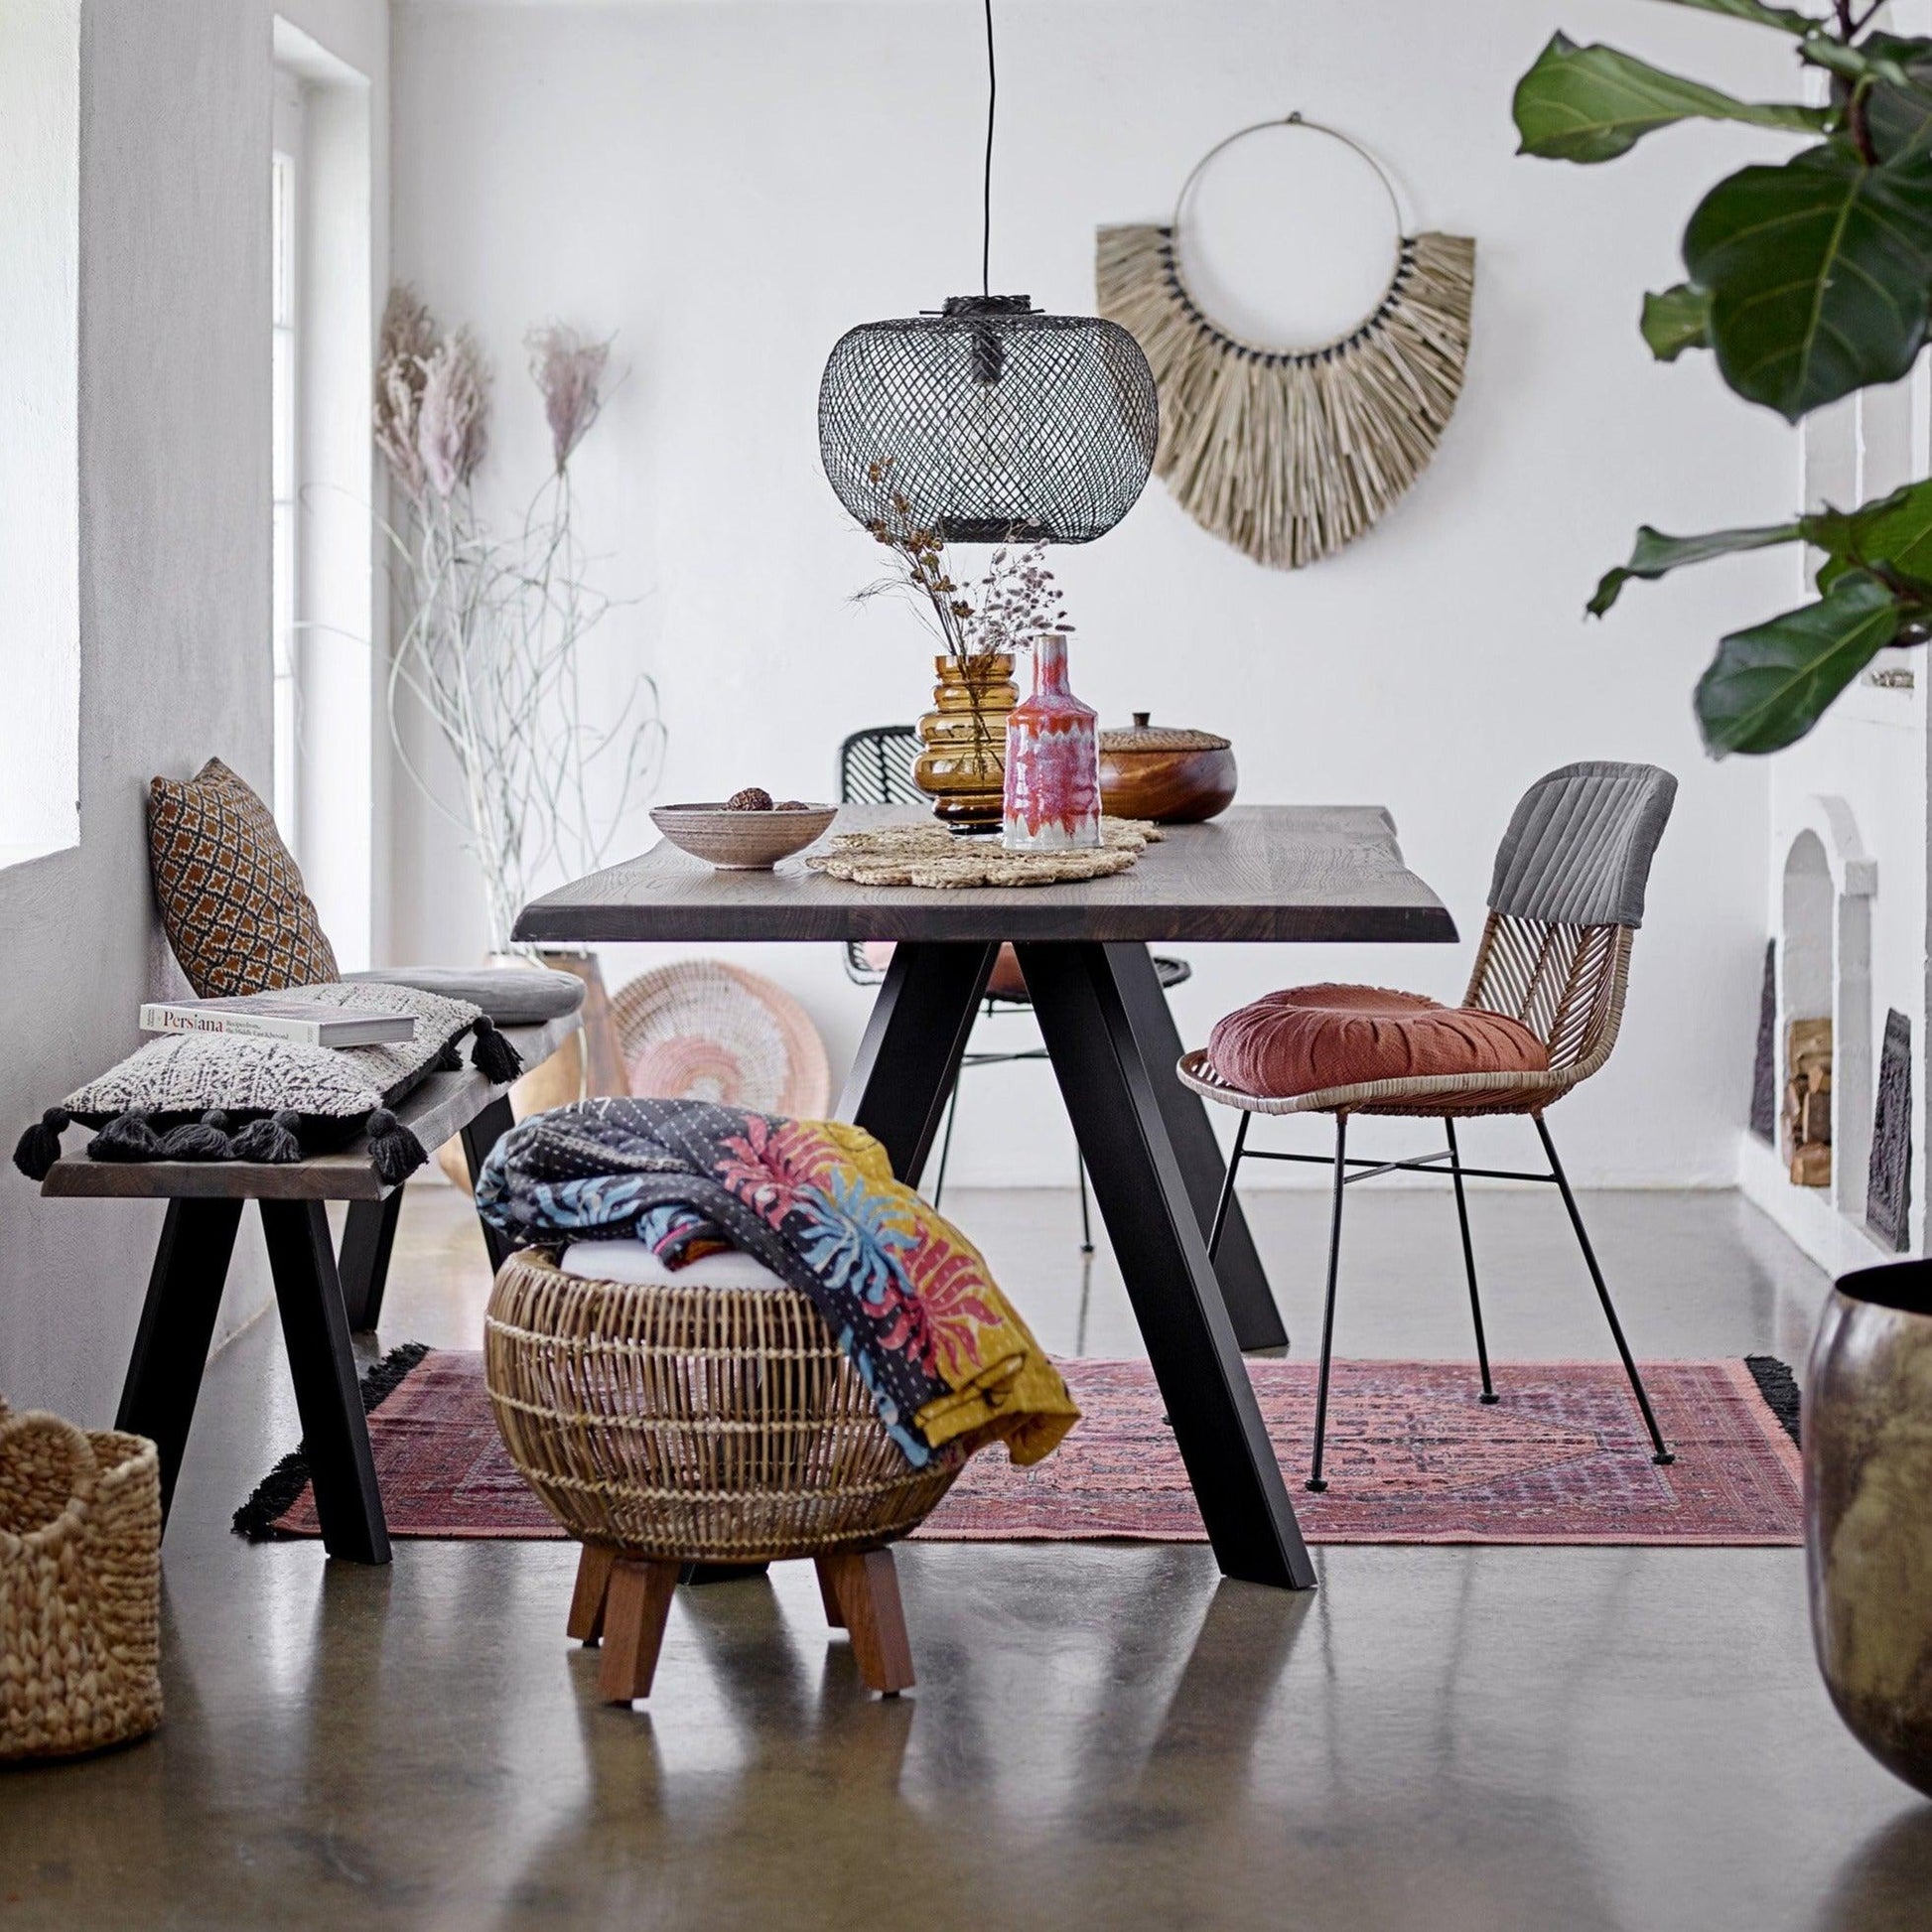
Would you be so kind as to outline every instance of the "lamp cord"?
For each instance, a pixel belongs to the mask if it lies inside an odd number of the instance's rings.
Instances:
[[[990,233],[993,152],[997,90],[992,0],[985,0],[985,11],[989,88],[988,97],[987,132],[983,188],[983,214],[982,295],[990,298]]]

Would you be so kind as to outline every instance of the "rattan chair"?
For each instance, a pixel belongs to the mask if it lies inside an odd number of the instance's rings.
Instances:
[[[1217,1245],[1243,1158],[1329,1165],[1328,1157],[1246,1148],[1254,1115],[1329,1114],[1334,1117],[1333,1194],[1313,1449],[1308,1488],[1320,1492],[1344,1188],[1391,1172],[1439,1172],[1446,1162],[1453,1182],[1484,1402],[1495,1404],[1463,1182],[1469,1176],[1552,1182],[1559,1188],[1660,1464],[1673,1462],[1547,1125],[1546,1110],[1604,1065],[1618,1035],[1633,936],[1641,921],[1649,867],[1675,798],[1676,779],[1658,767],[1597,761],[1569,765],[1540,778],[1518,805],[1496,860],[1487,918],[1463,1005],[1518,1019],[1547,1045],[1549,1070],[1392,1078],[1273,1099],[1247,1094],[1220,1080],[1201,1049],[1182,1056],[1178,1077],[1203,1098],[1242,1112],[1209,1239],[1210,1255]],[[1547,1173],[1467,1168],[1460,1161],[1454,1126],[1459,1117],[1526,1114],[1534,1122],[1551,1169]],[[1448,1132],[1445,1150],[1413,1159],[1377,1163],[1346,1156],[1346,1132],[1351,1115],[1439,1117]]]
[[[842,743],[839,756],[839,794],[841,803],[900,804],[924,802],[912,773],[921,745],[912,726],[891,725],[855,732]],[[1047,1059],[1044,1046],[994,1049],[969,1047],[961,1059],[961,1070]],[[1031,1001],[1023,986],[1010,983],[987,993],[980,1018],[990,1021],[1031,1012]],[[934,1207],[941,1205],[960,1091],[955,1081],[947,1110],[933,1191]],[[877,985],[884,972],[870,961],[864,942],[849,941],[846,950],[847,973],[858,984]],[[1081,1220],[1081,1253],[1093,1254],[1090,1205],[1083,1159],[1075,1154]],[[1163,990],[1184,983],[1192,971],[1185,960],[1158,956],[1154,962]]]

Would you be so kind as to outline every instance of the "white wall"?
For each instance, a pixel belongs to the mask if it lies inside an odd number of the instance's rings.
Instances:
[[[135,1044],[139,1001],[181,984],[154,915],[146,855],[145,790],[153,773],[188,774],[214,751],[265,792],[270,781],[268,177],[272,15],[266,0],[85,0],[80,19],[78,363],[80,708],[78,847],[0,872],[0,986],[4,986],[7,1048],[0,1060],[0,1116],[10,1132]],[[44,1201],[10,1169],[0,1180],[0,1389],[19,1405],[45,1404],[96,1423],[112,1417],[162,1216],[155,1204]],[[266,1274],[257,1230],[246,1228],[224,1311],[224,1333],[264,1306]],[[290,10],[322,38],[354,9],[381,23],[379,0],[308,0]],[[47,641],[13,627],[0,649],[31,654]]]
[[[1410,859],[1475,934],[1493,847],[1522,786],[1548,766],[1585,756],[1656,759],[1684,780],[1638,952],[1625,1045],[1564,1122],[1573,1171],[1596,1182],[1728,1183],[1745,1103],[1765,919],[1767,767],[1703,759],[1688,696],[1721,631],[1788,597],[1787,560],[1754,557],[1629,594],[1607,625],[1586,628],[1581,605],[1641,520],[1680,530],[1788,514],[1798,484],[1791,433],[1724,392],[1703,357],[1655,367],[1634,329],[1640,292],[1675,278],[1677,233],[1703,186],[1779,139],[1704,128],[1665,133],[1610,168],[1582,170],[1514,158],[1509,92],[1558,19],[1577,40],[1611,39],[1750,93],[1789,85],[1780,38],[1667,7],[1491,0],[1476,31],[1467,11],[1395,0],[1125,4],[1005,0],[994,281],[1060,310],[1091,307],[1094,224],[1163,216],[1193,159],[1234,126],[1299,106],[1358,134],[1385,157],[1422,222],[1479,238],[1475,345],[1459,416],[1415,494],[1353,551],[1302,574],[1268,574],[1196,530],[1158,485],[1109,539],[1056,557],[1078,623],[1074,684],[1112,722],[1137,709],[1234,737],[1247,800],[1383,800],[1394,808]],[[855,321],[912,312],[976,285],[983,75],[978,8],[965,3],[498,5],[436,0],[398,10],[394,81],[396,261],[446,321],[473,323],[498,366],[495,476],[518,503],[541,473],[543,431],[520,367],[523,329],[552,315],[613,332],[632,371],[580,459],[579,497],[606,589],[642,600],[611,621],[662,683],[672,742],[666,796],[717,796],[743,782],[822,796],[841,735],[922,709],[928,646],[909,614],[847,602],[875,565],[818,471],[813,408],[825,350]],[[1186,948],[1197,972],[1175,1003],[1189,1040],[1244,998],[1294,979],[1356,977],[1458,994],[1468,946],[1452,950]],[[397,810],[391,956],[466,960],[484,944],[476,891],[429,813]],[[1040,1070],[978,1075],[954,1159],[962,1178],[1061,1180],[1072,1152]],[[864,1019],[832,947],[741,951],[800,994],[842,1059]],[[1383,236],[1334,234],[1346,203],[1321,198],[1306,252],[1327,265]],[[1297,259],[1292,229],[1252,244]],[[648,956],[613,949],[614,977]]]

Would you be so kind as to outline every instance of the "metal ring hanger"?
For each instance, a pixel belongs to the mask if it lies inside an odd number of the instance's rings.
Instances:
[[[1261,121],[1239,128],[1214,144],[1197,161],[1184,180],[1177,196],[1170,225],[1172,232],[1178,233],[1181,210],[1187,197],[1207,165],[1231,145],[1254,134],[1278,128],[1300,128],[1331,138],[1352,151],[1371,168],[1387,196],[1394,221],[1398,253],[1406,237],[1403,212],[1396,186],[1383,166],[1366,146],[1334,127],[1308,118],[1298,109],[1283,117]]]

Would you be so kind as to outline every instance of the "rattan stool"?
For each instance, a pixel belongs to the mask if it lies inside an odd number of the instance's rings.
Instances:
[[[871,1689],[892,1696],[914,1682],[890,1543],[914,1529],[952,1486],[964,1456],[944,1452],[915,1470],[878,1421],[870,1396],[807,1297],[791,1290],[691,1288],[618,1284],[566,1276],[545,1251],[514,1254],[498,1272],[485,1322],[485,1375],[497,1422],[512,1460],[566,1530],[584,1544],[568,1627],[572,1637],[604,1644],[601,1695],[612,1703],[647,1697],[675,1586],[685,1566],[815,1559],[829,1623],[848,1630],[861,1676]]]

